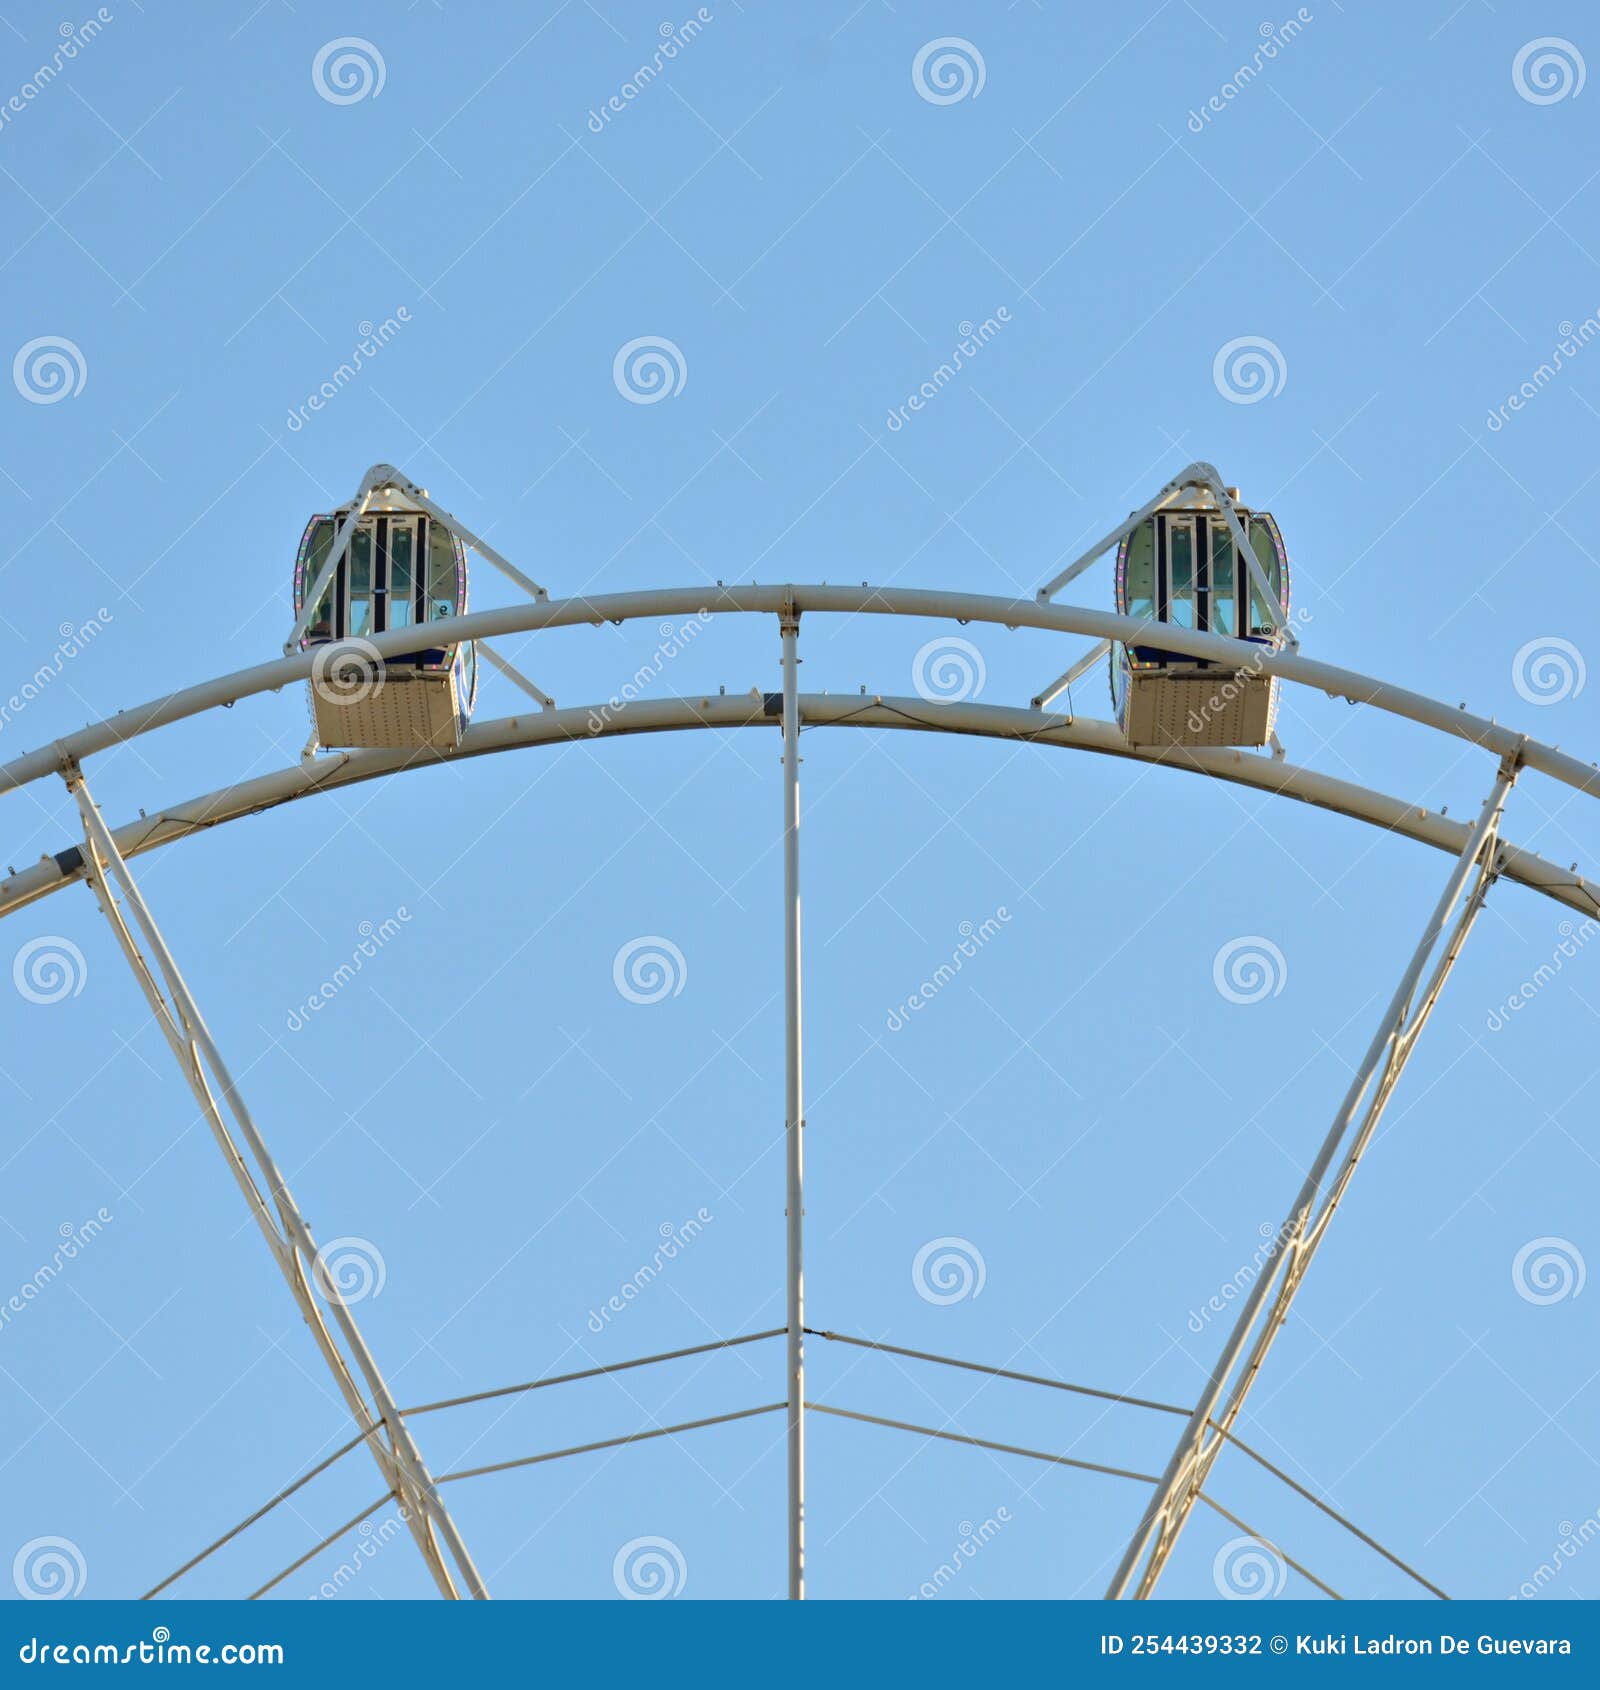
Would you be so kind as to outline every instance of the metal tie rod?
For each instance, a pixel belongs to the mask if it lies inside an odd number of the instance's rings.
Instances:
[[[1008,1380],[1042,1386],[1118,1405],[1134,1407],[1188,1419],[1191,1408],[1063,1380],[820,1329],[807,1328],[809,1334],[829,1341]],[[1231,1430],[1224,1430],[1213,1421],[1209,1424],[1231,1445],[1436,1597],[1449,1601],[1447,1593],[1318,1495],[1282,1469]]]
[[[727,1349],[783,1335],[785,1328],[776,1328],[727,1339],[719,1339],[696,1345],[524,1382],[405,1408],[402,1413],[413,1416],[524,1393],[557,1385],[600,1377],[649,1365]]]
[[[367,1440],[387,1484],[406,1504],[408,1523],[441,1594],[454,1599],[458,1593],[435,1536],[441,1537],[472,1597],[489,1595],[346,1303],[320,1272],[317,1245],[250,1113],[159,928],[96,805],[79,768],[70,764],[62,773],[84,821],[89,882],[136,979],[140,985],[283,1276],[364,1436],[382,1426],[389,1442]],[[122,913],[112,881],[116,882],[166,984],[165,993]],[[223,1118],[215,1092],[219,1092],[267,1188],[265,1197]],[[337,1345],[308,1282],[308,1272],[319,1286],[345,1345]],[[350,1358],[365,1381],[372,1406],[356,1384]]]
[[[1043,1462],[1153,1484],[1157,1482],[1155,1475],[1095,1463],[974,1436],[812,1402],[806,1405],[814,1412]],[[1270,1538],[1232,1513],[1205,1493],[1201,1493],[1200,1500],[1276,1554],[1289,1566],[1334,1600],[1343,1600],[1339,1593],[1292,1557]]]
[[[441,1474],[438,1483],[443,1484],[503,1472],[602,1450],[621,1447],[706,1427],[738,1421],[781,1411],[787,1406],[784,1402],[776,1402],[591,1442]]]
[[[783,1335],[783,1327],[598,1366],[401,1409],[404,1417],[483,1402],[548,1387],[608,1375],[653,1364],[727,1349]],[[324,1472],[373,1434],[369,1431],[347,1440],[279,1491],[145,1594],[143,1601],[156,1596]]]
[[[151,1600],[216,1552],[336,1463],[381,1428],[374,1426],[371,1431],[358,1434],[341,1445],[254,1510],[243,1520],[216,1539],[145,1593],[139,1600]]]

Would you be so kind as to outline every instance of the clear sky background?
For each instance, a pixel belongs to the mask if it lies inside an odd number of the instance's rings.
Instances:
[[[558,596],[709,581],[849,580],[1026,595],[1187,461],[1206,457],[1282,523],[1310,654],[1407,684],[1589,755],[1600,747],[1594,629],[1600,350],[1583,348],[1518,412],[1489,418],[1600,305],[1600,90],[1513,78],[1526,42],[1562,36],[1600,70],[1589,9],[1326,0],[1234,99],[1219,92],[1280,16],[1227,0],[1129,6],[728,3],[599,134],[588,123],[655,48],[665,14],[640,4],[114,4],[110,22],[0,128],[0,368],[38,338],[70,341],[68,394],[0,380],[1,648],[14,686],[103,609],[103,631],[0,727],[6,758],[133,703],[278,652],[298,534],[379,459],[397,462]],[[1449,868],[1444,856],[1343,819],[1170,771],[1022,746],[840,729],[804,740],[810,1320],[815,1325],[1162,1399],[1193,1401],[1222,1335],[1189,1315],[1250,1261],[1293,1195]],[[478,760],[291,806],[141,859],[136,871],[316,1231],[381,1253],[386,1283],[357,1312],[404,1405],[782,1324],[781,772],[773,733],[669,735]],[[1510,1596],[1597,1507],[1597,1289],[1532,1302],[1512,1271],[1530,1241],[1555,1238],[1574,1289],[1597,1256],[1600,945],[1585,949],[1498,1032],[1495,1011],[1560,945],[1569,912],[1509,884],[1496,889],[1244,1418],[1261,1450],[1458,1596]],[[90,895],[79,886],[10,918],[0,962],[45,937],[79,948],[81,989],[53,1004],[3,994],[0,1292],[14,1292],[101,1207],[115,1218],[0,1334],[0,1559],[42,1536],[76,1545],[91,1596],[136,1595],[346,1437],[349,1424]],[[1005,1519],[944,1599],[1099,1595],[1145,1496],[1137,1485],[820,1417],[810,1425],[812,1594],[906,1598],[986,1519]],[[650,1535],[678,1547],[687,1598],[782,1594],[784,1429],[778,1416],[449,1487],[460,1525],[498,1595],[614,1598],[617,1550]],[[1176,1430],[1169,1418],[812,1342],[811,1395],[837,1405],[1135,1468],[1161,1467]],[[418,1419],[437,1472],[778,1400],[780,1342]],[[296,761],[308,716],[295,688],[93,758],[88,775],[111,823]],[[982,654],[982,701],[1023,705],[1084,643],[1038,632],[814,616],[801,632],[807,689],[911,694],[918,649],[957,632]],[[1290,692],[1279,725],[1290,759],[1464,816],[1489,789],[1492,758],[1345,703]],[[1226,1456],[1215,1494],[1348,1596],[1408,1596],[1416,1586],[1247,1461]],[[187,1579],[190,1595],[242,1595],[310,1547],[379,1488],[356,1454]],[[654,651],[648,624],[518,638],[509,649],[564,706],[603,701]],[[664,670],[651,696],[779,685],[774,621],[720,617]],[[1530,774],[1508,807],[1509,838],[1595,870],[1592,801]],[[46,783],[0,801],[17,867],[80,837],[65,789]],[[62,16],[12,4],[0,22],[0,95],[52,60]],[[682,951],[682,991],[642,1006],[613,984],[618,949],[654,934]],[[982,1262],[982,1292],[944,1305],[919,1296],[912,1265],[928,1241],[956,1237]],[[1275,995],[1234,1003],[1212,981],[1218,951],[1253,935],[1282,953]],[[1161,1590],[1207,1597],[1232,1526],[1198,1514]],[[612,361],[641,336],[678,348],[672,396],[629,403]],[[702,1208],[713,1219],[645,1293],[596,1333],[592,1312]],[[345,1599],[429,1594],[418,1556],[400,1540],[367,1560]],[[1001,307],[1010,320],[927,408],[891,430],[889,414]],[[1002,931],[900,1032],[890,1012],[1002,906]],[[366,98],[326,99],[312,62],[336,36],[370,42]],[[912,67],[929,40],[970,41],[967,97],[927,100]],[[323,411],[291,420],[375,323],[400,329]],[[295,1011],[386,920],[400,930],[306,1026]],[[1518,685],[1518,652],[1559,638],[1578,648],[1545,699]],[[1268,341],[1269,394],[1231,393],[1220,348]],[[1600,1595],[1600,1549],[1551,1581],[1544,1599]],[[349,1556],[355,1532],[279,1588],[307,1597]],[[486,675],[479,720],[526,702]],[[1073,689],[1080,713],[1106,714],[1100,671]],[[475,604],[511,603],[511,588],[477,568]],[[1108,607],[1106,563],[1073,591]]]

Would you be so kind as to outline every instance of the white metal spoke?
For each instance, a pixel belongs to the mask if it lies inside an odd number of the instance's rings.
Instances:
[[[799,615],[790,607],[780,618],[783,672],[783,773],[785,949],[785,1088],[787,1401],[788,1423],[788,1594],[792,1601],[805,1597],[804,1412],[803,1146],[804,1126],[802,1043],[802,968],[801,947],[799,738],[801,725],[797,672]]]
[[[347,1305],[329,1282],[320,1301],[307,1279],[316,1273],[317,1246],[222,1057],[154,919],[78,769],[70,767],[63,772],[84,821],[87,878],[136,979],[145,994],[235,1178],[363,1436],[382,1428],[387,1441],[367,1440],[388,1485],[406,1506],[407,1522],[442,1595],[459,1594],[433,1534],[443,1539],[459,1574],[474,1598],[488,1594]],[[256,1169],[253,1174],[218,1104],[219,1092]],[[153,970],[124,914],[124,903],[157,966]],[[342,1351],[322,1313],[326,1305],[345,1345]],[[351,1360],[371,1395],[370,1404],[355,1380]]]
[[[1149,1597],[1174,1548],[1211,1465],[1241,1409],[1338,1204],[1478,912],[1498,858],[1498,829],[1505,800],[1517,776],[1517,759],[1506,758],[1329,1131],[1276,1238],[1276,1247],[1243,1305],[1208,1382],[1113,1577],[1107,1596],[1124,1596],[1137,1575],[1136,1597]],[[1479,877],[1434,969],[1420,1005],[1415,998],[1419,983],[1474,871]],[[1342,1148],[1344,1163],[1325,1195],[1322,1184]],[[1273,1303],[1258,1334],[1255,1330],[1270,1297]],[[1254,1346],[1240,1365],[1254,1333]]]

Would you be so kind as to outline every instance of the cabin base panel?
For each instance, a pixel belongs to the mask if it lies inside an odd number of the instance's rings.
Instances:
[[[462,709],[454,673],[449,674],[382,678],[355,686],[349,700],[337,699],[312,687],[312,707],[319,743],[326,748],[347,748],[454,751],[459,745],[462,731]]]
[[[1130,743],[1144,748],[1185,747],[1261,747],[1269,740],[1276,711],[1276,682],[1272,677],[1242,673],[1211,672],[1183,674],[1169,671],[1130,675],[1122,713],[1122,726]]]

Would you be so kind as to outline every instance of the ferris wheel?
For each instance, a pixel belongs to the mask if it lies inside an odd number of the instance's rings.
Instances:
[[[1289,554],[1274,516],[1247,507],[1210,464],[1192,463],[1028,599],[869,585],[698,586],[556,599],[391,464],[373,465],[347,504],[309,518],[293,558],[291,623],[282,657],[179,690],[81,729],[0,766],[0,792],[60,777],[78,805],[84,838],[0,881],[0,917],[84,881],[94,896],[353,1420],[353,1436],[148,1590],[159,1595],[331,1466],[364,1448],[381,1476],[383,1495],[253,1592],[261,1596],[388,1503],[397,1505],[441,1596],[483,1598],[490,1593],[445,1499],[451,1483],[772,1413],[787,1426],[786,1592],[806,1595],[806,1420],[826,1414],[1119,1478],[1145,1491],[1107,1595],[1150,1597],[1197,1505],[1216,1511],[1329,1594],[1337,1593],[1207,1488],[1225,1448],[1258,1464],[1436,1597],[1439,1585],[1262,1456],[1235,1429],[1245,1404],[1492,886],[1504,878],[1589,917],[1600,913],[1591,882],[1502,837],[1502,811],[1523,770],[1600,798],[1600,768],[1467,711],[1302,655],[1291,610]],[[1450,861],[1442,888],[1321,1144],[1290,1201],[1197,1402],[1176,1405],[808,1326],[805,1293],[800,731],[820,726],[949,733],[1133,759],[1298,800],[1429,846]],[[785,1057],[785,1323],[778,1328],[403,1408],[362,1334],[335,1250],[319,1245],[135,878],[130,860],[274,807],[448,760],[632,734],[703,729],[777,729],[782,740]],[[777,1400],[682,1423],[459,1471],[434,1473],[413,1426],[422,1414],[704,1352],[783,1339],[783,1390]],[[808,1337],[1099,1398],[1183,1421],[1165,1469],[1150,1474],[869,1414],[806,1395]],[[1092,642],[1025,705],[799,692],[800,627],[805,616],[895,616],[1032,628]],[[615,700],[562,708],[493,644],[508,634],[693,614],[774,616],[779,630],[783,684],[775,694]],[[306,685],[313,731],[299,762],[113,827],[99,812],[84,767],[97,753],[240,699]],[[1472,822],[1290,762],[1275,730],[1280,693],[1291,683],[1401,717],[1484,752],[1488,790]],[[523,691],[534,711],[475,722],[480,658]],[[489,611],[468,609],[469,552],[511,580],[527,601]],[[1059,603],[1056,597],[1108,552],[1114,556],[1114,610]],[[1074,683],[1104,663],[1113,711],[1105,721],[1054,708]]]

